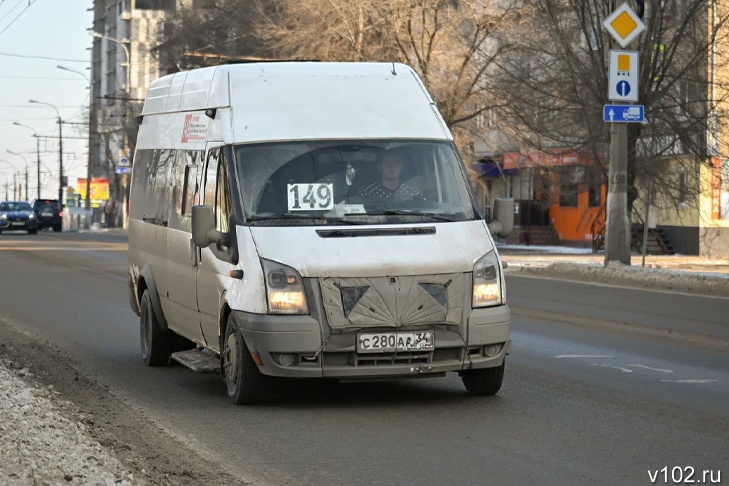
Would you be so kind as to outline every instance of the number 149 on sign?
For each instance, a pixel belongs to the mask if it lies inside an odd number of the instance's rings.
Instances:
[[[288,211],[294,211],[329,210],[334,207],[333,200],[333,184],[287,184],[288,200]]]

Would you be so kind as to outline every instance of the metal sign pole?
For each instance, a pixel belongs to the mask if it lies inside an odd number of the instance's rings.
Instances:
[[[604,110],[604,120],[611,124],[610,156],[608,174],[608,188],[604,264],[607,265],[611,262],[619,262],[625,265],[630,265],[630,220],[628,212],[627,189],[628,130],[627,123],[642,122],[644,114],[641,106],[605,105]],[[610,50],[609,55],[608,99],[613,101],[634,102],[639,101],[639,53],[635,52]],[[630,8],[624,0],[618,0],[618,5],[614,12],[605,19],[603,25],[622,48],[626,48],[646,27],[641,20]]]

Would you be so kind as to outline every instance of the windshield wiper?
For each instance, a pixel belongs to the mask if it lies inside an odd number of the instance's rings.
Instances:
[[[445,217],[431,212],[419,212],[406,210],[402,210],[390,209],[391,210],[386,210],[379,214],[373,214],[369,213],[368,216],[379,215],[393,215],[416,216],[422,216],[431,218],[440,221],[450,222],[459,221],[452,218]]]
[[[282,213],[284,214],[268,215],[254,216],[247,218],[246,222],[252,222],[274,220],[306,220],[319,221],[325,224],[345,224],[349,225],[368,224],[360,221],[348,220],[344,218],[336,217],[312,216],[310,215],[291,213]]]

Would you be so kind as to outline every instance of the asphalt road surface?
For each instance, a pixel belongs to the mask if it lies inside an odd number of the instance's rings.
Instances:
[[[21,327],[75,356],[84,373],[90,374],[148,421],[165,430],[181,456],[191,449],[241,483],[303,484],[652,484],[648,475],[667,467],[670,485],[672,468],[680,467],[684,479],[702,480],[705,469],[729,482],[729,328],[729,300],[514,276],[507,278],[507,295],[513,310],[513,350],[507,361],[504,386],[495,398],[468,397],[458,377],[382,383],[276,382],[266,404],[240,408],[229,404],[219,376],[194,373],[182,367],[146,368],[140,359],[138,320],[129,307],[126,286],[126,237],[117,234],[42,233],[36,236],[3,233],[0,239],[0,325]],[[666,484],[662,472],[656,484]]]

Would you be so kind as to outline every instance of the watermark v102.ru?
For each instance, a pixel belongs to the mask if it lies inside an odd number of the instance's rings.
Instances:
[[[651,483],[656,484],[660,483],[669,484],[721,484],[721,470],[695,470],[692,466],[682,467],[676,466],[671,468],[665,466],[661,469],[648,471],[648,475]]]

